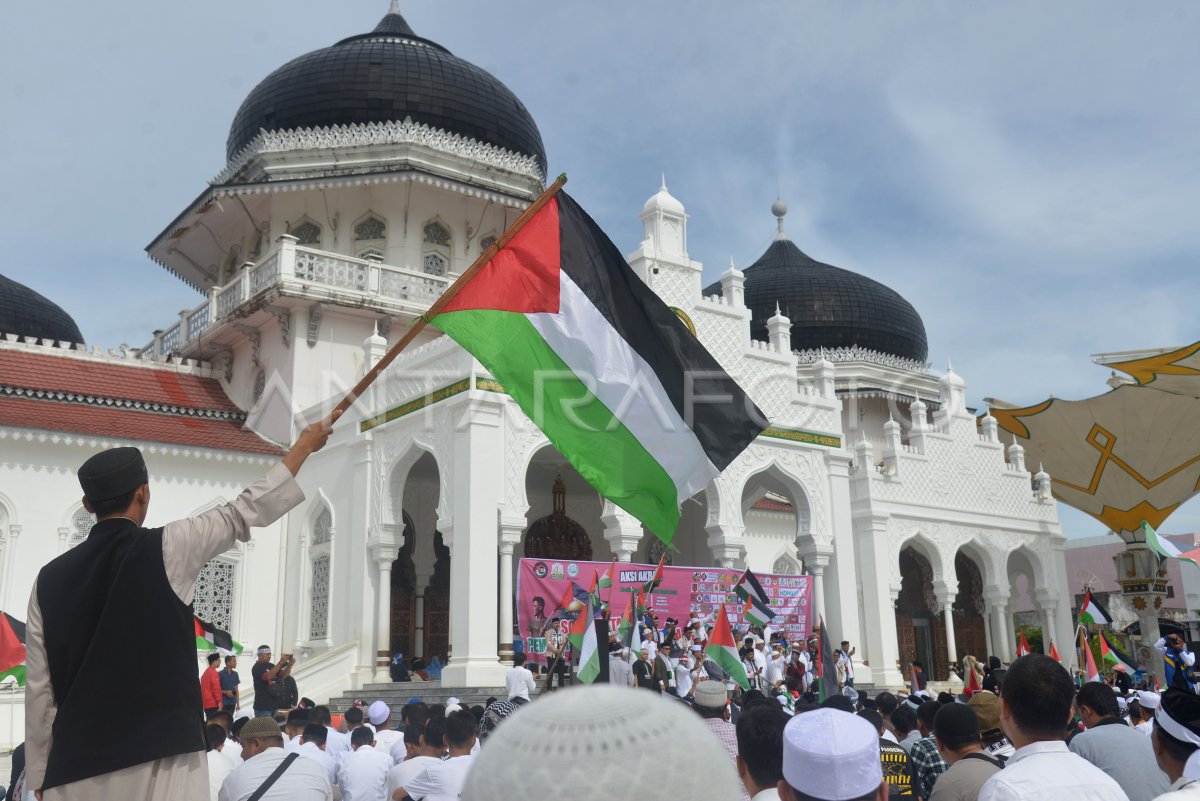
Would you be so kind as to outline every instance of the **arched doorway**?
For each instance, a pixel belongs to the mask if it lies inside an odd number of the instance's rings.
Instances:
[[[972,655],[985,664],[988,656],[982,573],[976,561],[960,550],[956,555],[954,564],[957,581],[957,589],[953,606],[955,641],[959,662],[966,655]]]
[[[566,486],[560,474],[555,480],[552,489],[552,512],[535,520],[527,528],[524,543],[524,553],[526,557],[570,561],[592,561],[593,553],[591,540],[583,526],[566,514]]]
[[[390,649],[394,653],[399,650],[411,662],[412,657],[418,657],[428,663],[435,654],[444,665],[449,659],[450,553],[436,527],[440,485],[439,467],[432,454],[424,453],[413,464],[406,476],[393,475],[392,503],[403,523],[403,542],[392,565],[391,580]]]
[[[900,668],[906,679],[911,675],[911,665],[914,660],[920,661],[928,678],[932,680],[945,680],[948,676],[948,654],[944,626],[938,613],[939,608],[933,586],[933,570],[929,559],[917,549],[906,545],[899,554],[901,589],[896,602],[896,621]]]

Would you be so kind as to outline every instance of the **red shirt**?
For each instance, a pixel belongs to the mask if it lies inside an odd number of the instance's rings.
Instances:
[[[217,670],[211,666],[201,675],[202,708],[207,709],[220,708],[222,704],[222,694],[219,675]]]

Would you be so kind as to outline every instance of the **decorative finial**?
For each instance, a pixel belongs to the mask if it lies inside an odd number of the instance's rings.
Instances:
[[[391,0],[389,14],[400,15],[399,0]]]
[[[668,192],[668,188],[665,179],[665,170],[661,175],[661,183],[659,191],[664,192]]]
[[[786,239],[783,224],[783,219],[788,211],[788,207],[781,199],[777,197],[776,201],[772,204],[771,209],[772,214],[777,217],[777,232],[776,239]]]
[[[948,356],[947,360],[948,368],[948,372],[954,372],[951,359]]]
[[[775,306],[775,316],[780,316],[780,307],[778,301],[776,301]]]
[[[729,264],[729,268],[731,271],[736,270],[735,261],[734,262],[734,258],[731,254]]]

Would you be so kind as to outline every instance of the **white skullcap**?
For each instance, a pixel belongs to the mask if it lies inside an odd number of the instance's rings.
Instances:
[[[1118,707],[1121,712],[1126,712],[1128,708],[1128,704],[1125,698],[1118,695],[1116,699]]]
[[[785,726],[783,750],[783,776],[792,787],[812,797],[828,801],[846,801],[860,798],[878,789],[883,781],[878,730],[861,717],[840,710],[825,708],[793,717]]]
[[[368,707],[368,718],[371,724],[378,725],[383,723],[390,715],[390,708],[383,700],[376,700]]]
[[[1138,703],[1145,709],[1158,709],[1161,701],[1161,696],[1157,693],[1149,691],[1144,691],[1138,690],[1136,693]]]
[[[447,698],[446,704],[447,706],[454,705],[460,705],[461,703],[460,699],[455,696],[451,696]]]
[[[520,708],[492,733],[474,761],[461,794],[462,801],[526,801],[530,787],[570,787],[573,798],[583,801],[612,798],[615,787],[643,786],[646,781],[671,788],[671,795],[694,801],[727,801],[738,796],[741,788],[729,754],[689,707],[656,694],[626,687],[600,684],[570,687]]]
[[[459,711],[463,708],[460,704],[456,703],[447,703],[445,710],[445,714],[447,718],[454,712]]]

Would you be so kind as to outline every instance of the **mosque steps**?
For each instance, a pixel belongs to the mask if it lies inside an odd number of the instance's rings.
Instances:
[[[506,687],[456,687],[444,686],[438,681],[422,682],[403,682],[368,684],[357,690],[352,690],[330,699],[328,703],[334,713],[344,712],[356,700],[361,700],[369,704],[375,700],[383,700],[396,711],[407,703],[410,698],[417,697],[428,704],[445,704],[448,698],[457,697],[462,706],[483,705],[489,697],[507,698]]]

